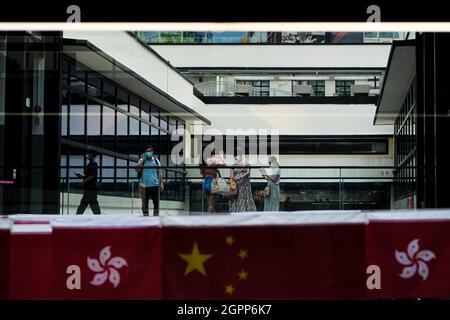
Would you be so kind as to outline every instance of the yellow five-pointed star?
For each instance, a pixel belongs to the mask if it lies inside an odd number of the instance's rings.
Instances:
[[[242,260],[248,257],[248,252],[247,250],[243,250],[241,249],[238,255]]]
[[[225,238],[225,240],[226,244],[230,246],[232,246],[235,241],[232,235],[228,236]]]
[[[244,270],[242,270],[238,273],[239,279],[240,280],[247,280],[248,274],[249,273]]]
[[[232,295],[235,290],[233,286],[234,285],[229,284],[231,285],[226,285],[225,288],[225,292],[230,295]]]
[[[187,262],[187,264],[185,272],[185,277],[187,275],[194,270],[195,270],[199,271],[202,275],[206,276],[206,272],[203,263],[212,257],[212,255],[210,254],[201,254],[198,247],[197,242],[195,242],[191,253],[189,254],[179,254],[180,258],[181,258]]]

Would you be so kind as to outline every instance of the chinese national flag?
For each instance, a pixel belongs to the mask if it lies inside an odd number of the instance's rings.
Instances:
[[[168,299],[348,299],[364,297],[366,292],[366,282],[364,248],[364,224],[330,225],[256,226],[220,226],[202,227],[164,226],[163,231],[163,298]]]
[[[367,228],[367,265],[379,265],[381,272],[381,290],[370,290],[371,297],[377,298],[381,297],[388,298],[439,298],[450,297],[450,252],[449,248],[450,238],[450,221],[446,220],[437,221],[418,221],[371,221]]]
[[[111,226],[110,227],[94,225],[85,227],[54,227],[53,232],[54,241],[53,254],[52,298],[58,299],[161,299],[161,229],[157,226],[127,226],[123,227]],[[78,267],[81,278],[78,287],[73,269]]]

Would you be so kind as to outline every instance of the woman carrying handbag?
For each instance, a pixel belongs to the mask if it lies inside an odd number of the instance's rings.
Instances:
[[[230,186],[235,180],[236,186],[235,196],[230,199],[229,204],[230,212],[252,212],[256,211],[256,206],[252,194],[250,176],[250,168],[245,168],[249,166],[247,162],[244,161],[242,155],[238,154],[235,158],[235,163],[233,163],[237,167],[230,170],[230,180],[231,178]]]
[[[279,185],[280,181],[280,169],[276,157],[270,156],[268,160],[270,167],[266,172],[263,168],[261,171],[262,176],[268,181],[268,183],[263,193],[264,197],[264,211],[279,211],[280,201],[280,189]]]

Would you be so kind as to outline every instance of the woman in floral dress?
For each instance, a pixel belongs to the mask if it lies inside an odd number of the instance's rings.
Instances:
[[[232,168],[230,174],[230,178],[235,180],[237,184],[237,196],[233,198],[229,201],[229,206],[230,212],[247,212],[256,211],[256,207],[253,199],[251,187],[250,176],[250,168],[244,168],[250,165],[244,161],[242,155],[238,154],[235,158],[234,166],[238,166],[241,168]]]

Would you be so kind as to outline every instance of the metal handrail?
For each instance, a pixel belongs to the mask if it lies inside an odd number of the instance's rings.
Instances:
[[[301,95],[280,89],[276,88],[268,88],[268,90],[262,90],[258,88],[251,85],[237,84],[233,82],[225,81],[207,81],[209,82],[200,83],[193,86],[203,94],[203,95],[208,96],[241,96],[237,93],[239,90],[249,91],[249,96],[259,96],[259,93],[265,91],[269,92],[269,96],[284,96],[301,97]]]

